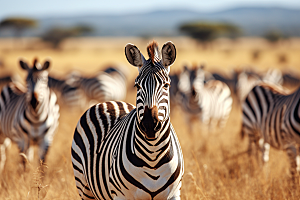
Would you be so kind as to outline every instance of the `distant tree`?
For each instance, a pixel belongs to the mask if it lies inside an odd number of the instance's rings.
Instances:
[[[53,48],[58,49],[62,41],[64,41],[66,38],[79,36],[92,32],[93,30],[90,26],[84,25],[79,25],[77,26],[68,28],[56,27],[52,28],[46,32],[41,36],[41,38],[43,41],[51,43]]]
[[[36,27],[38,23],[37,22],[36,20],[28,18],[6,18],[0,22],[0,28],[9,28],[13,29],[15,33],[15,37],[19,37],[21,36],[23,31],[27,29]]]
[[[236,26],[232,24],[227,23],[223,23],[203,22],[188,22],[190,23],[185,23],[179,26],[179,30],[184,33],[195,39],[199,42],[203,44],[205,44],[211,41],[217,37],[222,35],[228,37],[233,38],[237,37],[240,33],[240,29]]]
[[[278,43],[279,40],[283,39],[283,36],[281,32],[277,30],[273,30],[266,32],[263,36],[266,40],[272,44],[274,44]]]

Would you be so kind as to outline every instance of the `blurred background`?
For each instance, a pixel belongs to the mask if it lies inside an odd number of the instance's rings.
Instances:
[[[146,47],[147,42],[154,39],[163,41],[170,40],[174,41],[178,48],[187,50],[192,57],[196,51],[198,56],[190,58],[178,56],[180,65],[184,62],[207,62],[208,69],[214,66],[225,68],[247,64],[257,64],[261,61],[264,65],[259,68],[270,67],[279,63],[299,68],[299,61],[296,62],[292,51],[290,57],[283,48],[299,48],[300,24],[299,19],[300,2],[296,0],[278,1],[267,0],[253,1],[223,0],[205,1],[181,0],[169,1],[161,1],[157,0],[146,2],[136,0],[128,1],[111,1],[107,2],[91,1],[84,3],[80,0],[70,1],[60,1],[56,0],[49,2],[12,0],[1,3],[0,12],[0,65],[14,68],[17,56],[28,56],[28,60],[32,54],[39,57],[48,56],[55,58],[57,52],[73,51],[73,63],[64,63],[64,66],[59,66],[60,71],[92,64],[91,58],[85,57],[85,52],[79,53],[80,50],[91,50],[95,52],[104,50],[94,57],[99,62],[120,61],[124,63],[124,59],[112,58],[107,59],[107,55],[102,57],[102,53],[107,53],[110,49],[123,48],[127,42],[142,44]],[[279,61],[274,64],[266,61],[266,57],[262,56],[265,48],[276,49],[274,60]],[[237,49],[250,52],[242,58],[237,53],[239,60],[235,61],[231,52]],[[226,53],[226,59],[210,59],[211,54]],[[18,52],[14,58],[9,57],[15,52],[25,50],[25,54]],[[43,54],[42,50],[48,50],[47,55]],[[207,56],[206,51],[211,51]],[[78,58],[86,58],[84,61]],[[64,62],[64,58],[59,59]]]
[[[258,79],[264,79],[272,69],[278,70],[273,74],[280,75],[277,83],[293,91],[300,86],[300,0],[213,0],[207,1],[183,0],[156,0],[148,1],[130,0],[126,1],[116,0],[105,1],[59,0],[46,1],[26,0],[10,0],[0,2],[0,78],[18,75],[18,81],[25,83],[26,72],[22,71],[18,63],[20,56],[30,63],[36,58],[43,62],[46,58],[51,57],[50,76],[62,80],[67,80],[74,71],[82,77],[92,77],[102,72],[110,66],[122,68],[127,80],[126,96],[122,99],[135,105],[136,91],[133,87],[135,78],[138,73],[136,68],[129,65],[124,54],[124,48],[127,43],[134,43],[147,58],[146,47],[150,41],[155,40],[161,45],[170,40],[176,45],[177,55],[175,63],[171,68],[171,74],[179,76],[185,65],[189,68],[202,65],[211,76],[228,84],[231,90],[234,104],[226,127],[212,134],[201,130],[201,122],[197,122],[191,130],[179,105],[172,107],[172,122],[180,141],[185,159],[185,172],[182,189],[182,199],[300,199],[300,189],[291,189],[288,160],[285,152],[271,149],[270,161],[264,172],[258,165],[250,165],[246,155],[247,141],[240,138],[241,120],[241,103],[244,97],[241,93],[247,93]],[[86,102],[82,105],[71,106],[60,101],[60,124],[47,158],[48,169],[43,176],[37,175],[40,169],[34,165],[25,174],[16,169],[19,157],[15,157],[17,150],[11,151],[6,168],[0,179],[0,197],[11,199],[78,199],[70,158],[70,150],[74,129],[78,120],[82,114],[91,104]]]

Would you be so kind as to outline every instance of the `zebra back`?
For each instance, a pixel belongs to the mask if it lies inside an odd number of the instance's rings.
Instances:
[[[53,90],[56,94],[61,103],[67,106],[71,106],[73,107],[78,106],[82,107],[86,102],[85,96],[83,94],[79,87],[79,86],[74,85],[70,84],[67,80],[55,77],[56,76],[49,76],[48,82],[49,88]]]
[[[127,90],[127,81],[126,74],[121,70],[116,67],[111,66],[100,72],[95,76],[83,76],[79,73],[71,73],[68,79],[72,86],[79,88],[83,94],[87,97],[88,100],[94,100],[98,102],[102,102],[114,100],[124,100],[126,96]],[[118,87],[118,90],[114,89]]]
[[[286,147],[285,145],[292,143],[297,139],[298,140],[300,130],[297,130],[297,126],[300,122],[295,121],[295,124],[291,121],[294,116],[297,116],[300,93],[299,89],[295,92],[291,94],[288,94],[288,91],[277,85],[272,84],[268,83],[261,83],[257,85],[250,91],[245,100],[242,107],[243,112],[242,137],[246,134],[250,136],[253,141],[257,142],[261,137],[268,143],[277,148],[281,149]],[[291,129],[290,128],[286,129],[286,126],[295,127]]]

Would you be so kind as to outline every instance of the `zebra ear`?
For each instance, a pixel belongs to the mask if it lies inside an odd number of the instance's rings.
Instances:
[[[176,58],[176,49],[174,44],[170,41],[166,43],[165,43],[162,48],[162,63],[164,67],[165,67],[169,66],[173,64]]]
[[[21,60],[20,59],[19,63],[22,69],[27,70],[29,69],[28,64],[25,62]]]
[[[130,64],[136,67],[142,67],[143,65],[143,63],[145,59],[142,54],[141,54],[139,50],[135,45],[128,43],[125,48],[125,54],[127,59]]]
[[[48,61],[45,61],[44,66],[43,64],[42,70],[47,70],[48,69],[50,65],[50,61],[46,60]]]

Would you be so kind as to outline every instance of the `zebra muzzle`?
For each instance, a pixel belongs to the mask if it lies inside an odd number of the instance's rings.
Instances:
[[[33,93],[32,94],[31,98],[30,103],[33,109],[36,109],[38,105],[38,99],[37,101],[38,96],[35,92]]]
[[[158,110],[156,106],[152,107],[153,108],[148,108],[148,106],[145,106],[143,120],[142,118],[141,125],[141,129],[144,133],[147,139],[155,139],[157,136],[157,134],[160,130],[162,126],[162,124],[160,120],[158,118]]]
[[[197,93],[196,92],[195,88],[193,86],[192,89],[192,96],[195,97]]]

